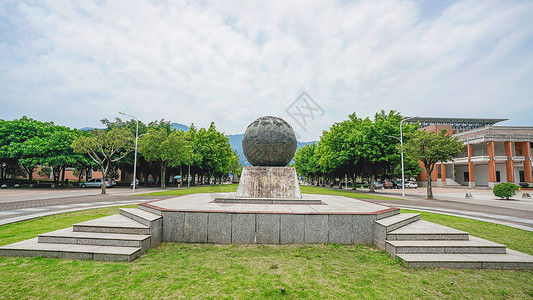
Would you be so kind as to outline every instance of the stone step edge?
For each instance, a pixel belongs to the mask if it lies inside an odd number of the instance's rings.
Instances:
[[[385,218],[377,220],[374,222],[380,225],[385,227],[387,233],[417,221],[420,220],[420,214],[418,213],[402,213],[395,215]]]
[[[119,210],[119,214],[121,215],[129,218],[146,226],[150,227],[153,223],[154,222],[163,217],[161,216],[148,211],[135,208],[120,208]]]
[[[143,243],[150,243],[151,235],[115,234],[111,233],[107,234],[103,234],[94,232],[74,232],[72,227],[64,229],[58,230],[38,235],[38,243],[74,244],[87,245],[113,246],[128,247],[143,247]]]
[[[150,235],[150,228],[135,228],[129,227],[109,226],[87,225],[78,225],[74,224],[73,227],[73,231],[78,232],[87,232],[104,233],[125,234],[146,235]]]
[[[509,249],[507,249],[507,254],[397,254],[396,257],[406,264],[408,268],[442,268],[465,269],[499,269],[522,270],[533,270],[533,256]],[[439,257],[442,258],[438,260],[432,259],[426,259],[430,257]]]
[[[110,246],[88,245],[76,245],[70,244],[70,247],[74,247],[77,249],[62,249],[65,244],[42,243],[38,243],[38,238],[33,238],[31,239],[0,247],[0,256],[23,257],[44,257],[64,259],[87,259],[103,261],[133,261],[141,255],[142,248],[138,247],[126,247]],[[105,251],[106,249],[115,250],[118,248],[123,249],[128,249],[127,253],[114,253]],[[39,245],[40,249],[31,249],[32,244]],[[47,246],[51,247],[58,246],[60,247],[46,249]],[[25,244],[20,247],[19,244]]]
[[[398,233],[396,234],[387,234],[386,241],[420,241],[443,240],[447,240],[454,241],[452,240],[462,241],[469,240],[469,233]]]
[[[401,246],[395,245],[387,241],[385,247],[385,251],[392,255],[394,257],[399,254],[506,254],[507,248],[502,245],[473,245],[469,246],[463,245],[419,245]]]

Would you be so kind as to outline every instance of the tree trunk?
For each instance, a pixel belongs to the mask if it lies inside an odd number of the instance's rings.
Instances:
[[[106,180],[109,167],[109,163],[108,161],[106,165],[104,160],[99,167],[101,167],[102,175],[102,181],[101,190],[101,194],[105,195],[106,193]]]
[[[342,179],[343,178],[339,177],[339,187],[337,188],[342,189]]]
[[[369,192],[375,192],[374,187],[375,176],[373,173],[370,177],[369,188]]]
[[[427,176],[427,199],[431,200],[434,199],[433,196],[432,187],[432,183],[431,174],[433,170],[433,168],[428,169],[426,166]]]
[[[162,163],[161,164],[161,189],[166,189],[166,164]]]
[[[63,165],[61,168],[60,166],[61,179],[61,183],[64,184],[65,174],[66,169]]]
[[[355,173],[352,178],[352,190],[357,190],[356,187],[356,178]]]

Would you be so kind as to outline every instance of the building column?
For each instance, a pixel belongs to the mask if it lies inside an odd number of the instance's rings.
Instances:
[[[487,148],[489,159],[488,165],[489,173],[489,180],[488,184],[489,188],[493,188],[496,184],[496,171],[495,152],[495,148],[494,141],[489,141],[487,144]]]
[[[522,143],[522,151],[525,158],[525,159],[523,163],[524,171],[524,176],[525,182],[532,184],[533,182],[531,155],[531,146],[529,141]]]
[[[444,163],[441,163],[441,182],[443,187],[447,186],[446,185],[446,168]]]
[[[472,157],[473,152],[472,145],[470,144],[467,145],[468,161],[468,165],[469,179],[469,183],[468,181],[469,188],[471,188],[475,186],[474,171],[474,165],[471,159]]]
[[[504,141],[505,148],[506,158],[507,156],[506,165],[506,172],[507,182],[515,183],[514,176],[514,164],[513,159],[512,142],[510,141],[506,141],[505,143]]]

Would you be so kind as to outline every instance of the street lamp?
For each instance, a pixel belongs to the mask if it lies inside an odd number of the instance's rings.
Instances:
[[[402,119],[400,123],[400,138],[393,136],[386,135],[389,137],[391,137],[399,140],[401,145],[401,160],[402,180],[402,196],[405,196],[405,183],[404,164],[403,145],[403,122],[409,120],[417,118],[419,116],[414,116],[416,117],[410,117]]]
[[[137,151],[138,137],[139,139],[138,132],[138,124],[139,120],[134,116],[121,112],[118,113],[120,114],[134,118],[136,121],[136,133],[135,146],[134,163],[133,180],[132,184],[133,188],[132,188],[134,193],[135,192],[136,186],[136,169],[137,155]]]

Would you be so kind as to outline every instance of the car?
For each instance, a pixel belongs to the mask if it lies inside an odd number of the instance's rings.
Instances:
[[[86,182],[80,184],[80,185],[82,188],[91,187],[101,187],[102,185],[102,179],[100,178],[96,178],[98,179],[91,179]],[[112,187],[113,185],[111,180],[107,179],[105,183],[106,185],[106,187]]]
[[[393,188],[400,189],[401,189],[403,184],[402,185],[402,181],[393,181]]]
[[[384,187],[383,184],[382,184],[379,182],[375,181],[374,184],[374,188],[381,189]]]
[[[417,188],[418,186],[416,181],[410,181],[406,183],[406,187],[411,188]]]
[[[383,188],[388,189],[386,188],[391,188],[391,190],[394,186],[393,182],[391,181],[382,181]]]
[[[117,184],[115,180],[111,178],[108,178],[105,180],[110,182],[111,187],[115,186]]]

